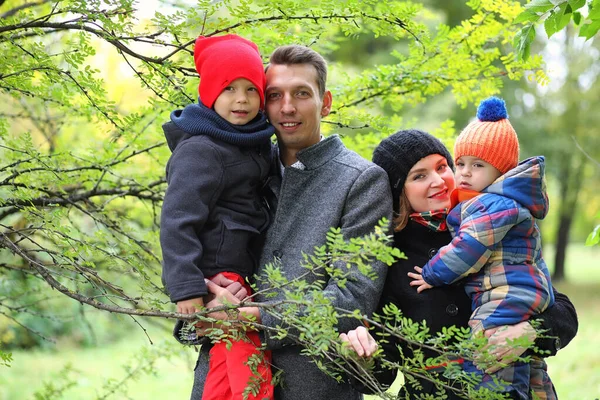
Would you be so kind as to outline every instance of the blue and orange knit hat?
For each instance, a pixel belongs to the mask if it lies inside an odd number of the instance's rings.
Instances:
[[[480,102],[477,112],[477,120],[469,124],[460,134],[456,140],[454,150],[454,159],[458,160],[461,156],[474,156],[490,164],[504,174],[517,166],[519,158],[519,144],[516,132],[508,120],[508,116],[504,100],[497,97],[491,97]]]

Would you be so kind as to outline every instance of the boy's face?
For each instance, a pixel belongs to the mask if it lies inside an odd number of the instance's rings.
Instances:
[[[260,108],[260,96],[258,90],[255,85],[245,78],[240,78],[233,81],[230,85],[225,88],[217,98],[213,106],[214,109],[217,114],[232,124],[237,125],[245,125],[256,117]]]
[[[503,174],[490,164],[474,156],[461,156],[456,162],[455,180],[458,188],[472,190],[480,192]]]

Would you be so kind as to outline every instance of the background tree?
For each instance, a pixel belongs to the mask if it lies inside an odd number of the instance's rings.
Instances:
[[[515,48],[520,59],[527,59],[530,54],[530,47],[536,35],[536,26],[542,23],[548,38],[561,31],[572,21],[578,29],[578,37],[583,37],[587,40],[595,36],[600,28],[600,1],[596,0],[532,0],[525,4],[525,9],[514,21],[516,24],[523,23],[523,27],[514,38]]]
[[[331,89],[336,94],[332,114],[324,121],[325,131],[344,133],[346,142],[368,158],[380,138],[406,125],[402,118],[413,109],[451,93],[455,103],[464,107],[498,91],[508,79],[521,79],[527,70],[543,81],[540,56],[518,61],[508,46],[518,30],[511,22],[522,11],[517,1],[484,0],[467,2],[471,15],[455,27],[439,22],[437,16],[421,5],[396,1],[301,2],[297,1],[200,1],[192,5],[163,3],[151,19],[140,19],[138,11],[144,4],[131,0],[43,0],[28,3],[0,1],[0,147],[0,312],[15,325],[27,328],[32,341],[59,336],[68,325],[64,320],[73,313],[80,316],[75,322],[92,332],[85,316],[92,309],[131,316],[139,325],[145,316],[176,318],[161,287],[158,218],[165,187],[164,166],[169,155],[160,127],[171,111],[196,100],[197,75],[191,58],[195,37],[235,32],[256,41],[266,58],[276,46],[289,43],[306,44],[328,57],[364,35],[394,44],[392,52],[376,64],[369,62],[349,68],[334,62],[331,66]],[[115,77],[108,67],[115,62],[134,83]],[[439,134],[449,137],[454,131],[451,124],[442,124]],[[57,316],[57,306],[66,313]],[[315,330],[305,325],[305,333]]]
[[[556,188],[553,205],[557,219],[555,240],[554,279],[563,279],[565,275],[565,259],[572,226],[579,216],[585,219],[585,231],[591,231],[591,222],[597,209],[589,208],[594,206],[593,198],[600,189],[600,171],[591,161],[600,157],[600,138],[594,133],[600,121],[597,113],[593,111],[598,98],[600,87],[597,76],[600,72],[597,65],[599,54],[596,43],[583,43],[568,29],[550,43],[546,50],[546,59],[561,66],[560,76],[555,77],[549,85],[541,89],[531,86],[520,92],[515,102],[531,118],[516,118],[516,127],[529,153],[545,154],[547,158],[547,167],[551,177],[552,187]]]
[[[599,145],[597,136],[593,133],[598,122],[594,111],[598,97],[598,44],[595,37],[600,27],[600,2],[593,0],[550,1],[544,0],[535,0],[526,2],[524,11],[515,19],[515,23],[524,25],[513,41],[519,58],[527,59],[533,46],[535,53],[540,52],[553,70],[551,84],[541,87],[525,82],[511,84],[507,96],[514,100],[516,115],[528,114],[532,117],[515,121],[526,154],[545,154],[552,186],[559,186],[554,198],[551,215],[556,215],[556,222],[550,222],[552,237],[549,241],[555,243],[554,269],[553,278],[557,280],[564,279],[567,248],[572,235],[573,222],[578,222],[575,238],[582,241],[584,234],[588,235],[587,244],[597,243],[599,229],[592,230],[594,218],[599,206],[595,199],[599,186],[597,162]],[[536,30],[541,31],[545,32],[536,37]]]

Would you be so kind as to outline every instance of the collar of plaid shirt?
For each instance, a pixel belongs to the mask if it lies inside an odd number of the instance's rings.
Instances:
[[[447,230],[446,218],[450,209],[446,208],[442,209],[410,214],[409,218],[414,221],[429,228],[434,231],[438,232]],[[481,194],[480,192],[464,189],[454,189],[451,194],[451,208],[453,208],[459,203],[475,197]]]

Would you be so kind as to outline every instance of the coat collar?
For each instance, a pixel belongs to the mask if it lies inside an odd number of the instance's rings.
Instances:
[[[346,148],[338,135],[334,134],[309,147],[298,152],[297,155],[298,160],[305,166],[305,171],[313,170],[323,165],[332,159]],[[277,145],[273,145],[271,165],[271,173],[264,185],[269,188],[272,193],[278,194],[280,190],[282,181],[282,176],[280,168],[280,160],[279,149]]]
[[[313,170],[323,165],[343,151],[344,145],[338,135],[334,134],[307,148],[300,150],[297,154],[297,158],[306,168],[306,170]]]

